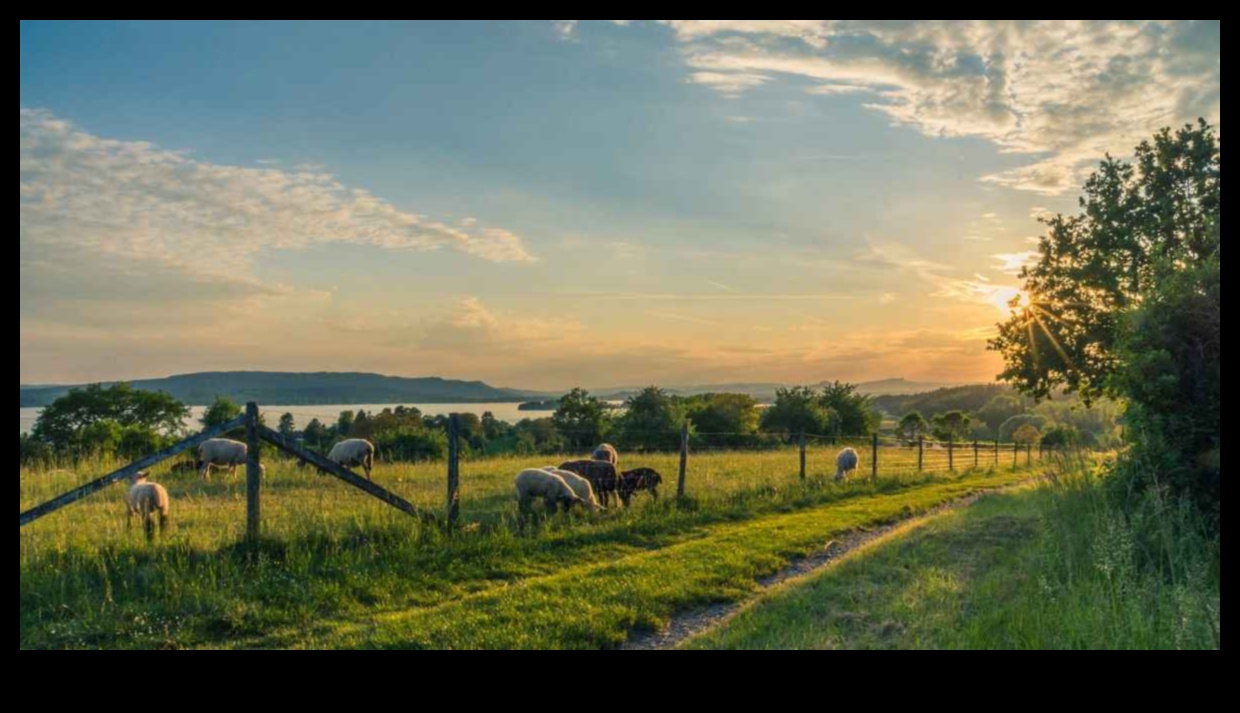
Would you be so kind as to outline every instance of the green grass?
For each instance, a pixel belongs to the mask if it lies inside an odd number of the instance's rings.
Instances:
[[[689,499],[681,504],[642,497],[631,510],[521,522],[510,482],[519,468],[559,462],[562,458],[492,459],[463,463],[462,528],[449,536],[328,478],[278,462],[270,463],[264,489],[264,540],[255,548],[239,546],[245,512],[242,478],[218,477],[210,483],[155,472],[173,497],[173,531],[151,545],[126,526],[120,485],[19,530],[21,648],[305,646],[596,647],[618,642],[633,628],[656,626],[675,610],[706,601],[732,600],[751,591],[755,579],[842,530],[897,518],[980,487],[995,487],[1026,476],[1008,467],[962,474],[916,474],[906,451],[885,455],[878,486],[857,482],[839,486],[824,481],[832,450],[811,450],[809,483],[797,479],[795,451],[694,453],[689,469]],[[443,507],[443,464],[380,464],[375,479],[422,507]],[[78,472],[20,472],[21,510],[114,467],[111,463],[81,465]],[[673,480],[675,456],[634,457],[629,464],[653,465]]]
[[[949,512],[878,542],[824,572],[790,582],[751,605],[727,623],[683,645],[692,649],[1208,649],[1220,647],[1220,547],[1201,536],[1192,513],[1154,501],[1149,509],[1122,517],[1097,481],[1081,475],[1033,489],[987,496],[970,508]]]

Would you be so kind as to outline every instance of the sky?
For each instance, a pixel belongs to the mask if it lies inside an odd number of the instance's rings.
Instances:
[[[376,23],[20,23],[20,383],[70,383],[212,370],[359,371],[469,379],[532,389],[758,381],[796,383],[900,377],[935,382],[990,382],[1001,364],[985,347],[1040,233],[1039,215],[1073,211],[1082,180],[1104,155],[1124,156],[1158,128],[1204,118],[1220,124],[1220,21],[1120,21],[557,20],[551,21]]]

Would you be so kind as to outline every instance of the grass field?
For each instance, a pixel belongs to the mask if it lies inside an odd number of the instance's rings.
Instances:
[[[1161,512],[1159,524],[1118,517],[1095,481],[1079,478],[985,497],[970,508],[952,511],[895,533],[818,574],[790,582],[753,603],[727,623],[684,644],[689,649],[854,649],[858,648],[1043,649],[1212,649],[1221,647],[1221,553],[1217,545],[1174,523],[1190,513]]]
[[[675,611],[701,602],[734,600],[752,591],[754,580],[844,530],[900,518],[977,489],[1001,486],[1028,476],[1008,466],[962,473],[915,473],[916,453],[883,452],[879,482],[826,483],[834,449],[810,450],[808,483],[798,481],[796,451],[694,453],[689,470],[689,498],[683,503],[641,497],[631,510],[521,522],[510,480],[520,468],[560,462],[554,457],[492,459],[462,463],[462,530],[448,536],[329,478],[271,461],[264,489],[264,539],[256,549],[237,545],[244,526],[243,478],[219,476],[209,484],[155,472],[173,496],[173,531],[152,545],[126,527],[120,485],[20,530],[20,647],[25,648],[97,647],[372,646],[399,647],[599,647],[621,642],[631,629],[657,626]],[[443,464],[379,464],[375,479],[421,506],[441,510],[445,495]],[[101,462],[78,472],[21,472],[21,510],[113,467]],[[650,465],[668,475],[664,493],[674,493],[675,455],[634,456],[626,465]]]

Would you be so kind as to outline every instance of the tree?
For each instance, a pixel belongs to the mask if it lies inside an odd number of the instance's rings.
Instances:
[[[277,429],[281,435],[291,439],[296,436],[296,428],[294,416],[290,413],[286,413],[282,414],[279,420]]]
[[[1012,435],[1012,440],[1016,443],[1023,445],[1030,445],[1037,442],[1041,435],[1039,429],[1031,423],[1023,423]]]
[[[1079,216],[1046,218],[1047,234],[1039,240],[1039,261],[1021,271],[1031,303],[1002,325],[990,348],[1001,352],[1006,362],[1001,377],[1035,398],[1048,398],[1056,387],[1078,393],[1088,401],[1102,394],[1129,396],[1124,382],[1113,379],[1125,366],[1125,344],[1134,334],[1127,316],[1171,283],[1220,261],[1221,199],[1221,146],[1213,129],[1203,121],[1174,133],[1165,129],[1136,148],[1136,165],[1108,157],[1085,183]]]
[[[217,396],[213,402],[204,412],[199,420],[204,430],[218,426],[238,417],[242,414],[242,407],[236,402],[227,396]]]
[[[1060,425],[1052,426],[1041,434],[1040,443],[1047,448],[1057,448],[1073,446],[1079,442],[1080,435],[1075,428],[1069,425]]]
[[[575,388],[570,392],[561,398],[558,407],[551,418],[555,427],[571,446],[578,448],[587,448],[604,441],[609,425],[609,415],[606,405],[583,389]]]
[[[481,418],[481,424],[484,436],[487,441],[495,441],[505,436],[509,429],[506,423],[497,419],[491,411],[485,411]]]
[[[971,417],[967,414],[959,410],[935,415],[931,420],[934,437],[939,440],[953,442],[964,439],[970,432],[971,426]]]
[[[1038,414],[1030,413],[1024,413],[1013,417],[1004,422],[1000,427],[998,433],[998,439],[1002,441],[1013,441],[1015,432],[1025,425],[1031,425],[1040,432],[1042,430],[1047,427],[1048,423],[1046,418]]]
[[[339,413],[336,428],[337,433],[343,438],[350,436],[355,419],[355,413],[351,410],[344,410]]]
[[[915,442],[929,432],[930,427],[925,418],[918,411],[912,411],[901,418],[896,430],[896,436],[907,442]]]
[[[876,429],[881,419],[873,407],[869,396],[859,393],[855,385],[836,381],[824,386],[820,401],[823,407],[837,415],[836,426],[840,435],[846,437],[867,436]]]
[[[1003,422],[1012,417],[1027,412],[1025,400],[1013,394],[1001,394],[989,400],[982,408],[977,411],[977,417],[993,430],[997,430]]]
[[[791,437],[801,434],[821,435],[832,432],[838,422],[838,414],[824,406],[821,397],[810,387],[801,386],[777,389],[775,402],[761,415],[761,430],[771,433],[776,433]]]
[[[697,442],[718,446],[740,446],[753,445],[756,441],[760,415],[755,398],[744,394],[724,393],[699,395],[689,398],[686,407],[687,416],[698,434]]]
[[[136,390],[126,383],[119,383],[107,387],[97,384],[71,390],[43,409],[32,430],[31,438],[57,450],[72,452],[85,452],[96,448],[102,443],[110,443],[113,450],[119,442],[119,433],[112,439],[112,426],[103,426],[90,435],[90,443],[84,443],[83,438],[84,431],[98,422],[109,422],[118,428],[137,427],[168,436],[178,436],[185,432],[184,419],[189,415],[189,408],[166,393]]]
[[[325,426],[316,418],[312,418],[303,431],[303,437],[308,445],[318,449],[323,449],[325,444],[332,440],[332,435],[329,429]]]
[[[645,388],[627,400],[625,414],[617,421],[620,428],[620,442],[623,447],[632,449],[670,450],[678,447],[680,439],[679,432],[684,419],[684,410],[679,402],[658,387],[652,386]]]

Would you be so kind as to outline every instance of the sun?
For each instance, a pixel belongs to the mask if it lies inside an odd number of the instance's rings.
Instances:
[[[1020,312],[1030,307],[1032,301],[1028,292],[1014,287],[997,287],[988,294],[990,302],[998,309],[1005,314]]]

